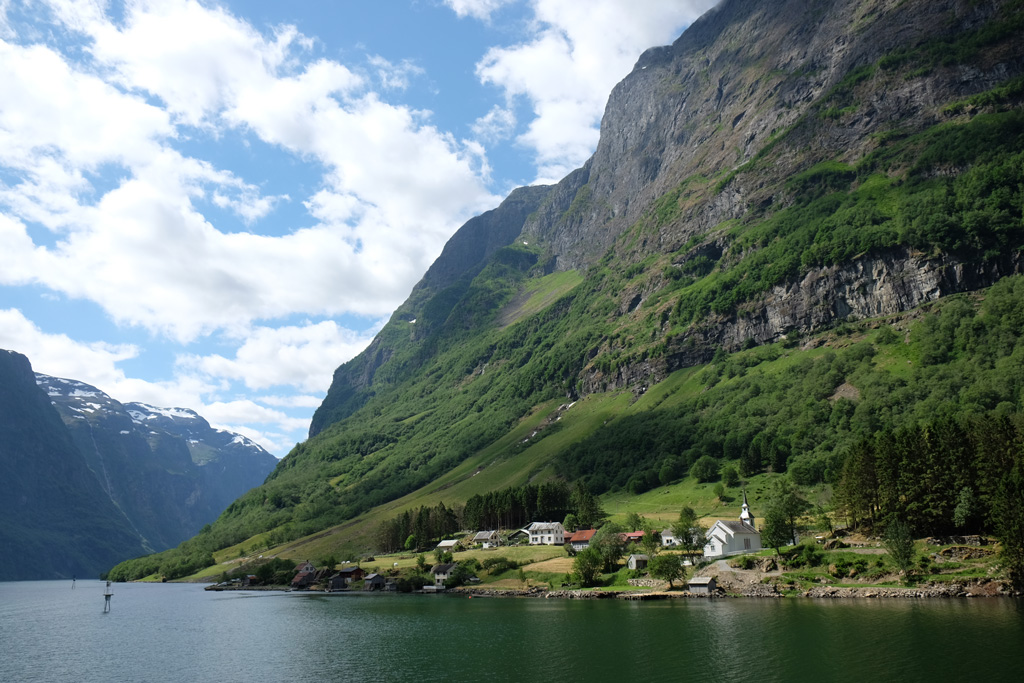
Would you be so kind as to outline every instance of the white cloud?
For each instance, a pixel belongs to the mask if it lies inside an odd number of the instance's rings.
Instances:
[[[672,42],[683,28],[714,4],[717,0],[648,0],[641,4],[609,0],[531,0],[535,21],[534,33],[528,40],[514,46],[491,48],[477,66],[477,73],[482,82],[502,87],[508,99],[525,97],[533,107],[534,119],[518,141],[535,152],[538,168],[537,182],[556,182],[570,171],[582,165],[596,147],[600,118],[611,88],[627,74],[640,54],[647,48]],[[478,5],[453,1],[448,4],[458,11],[457,5]],[[464,7],[460,13],[475,14]]]
[[[138,325],[185,343],[217,330],[244,330],[254,322],[292,315],[387,314],[399,304],[461,223],[499,200],[484,188],[489,169],[479,144],[459,141],[429,124],[430,113],[382,102],[359,76],[341,64],[325,59],[303,63],[310,41],[291,27],[280,27],[269,39],[222,9],[193,1],[143,0],[126,4],[124,22],[115,26],[104,13],[105,3],[49,1],[67,28],[86,35],[93,64],[78,64],[47,46],[0,43],[0,88],[6,95],[0,111],[0,164],[22,179],[15,186],[0,185],[0,210],[7,209],[2,229],[12,246],[0,253],[0,285],[38,284],[71,297],[95,301],[119,324]],[[186,138],[218,135],[229,128],[284,149],[321,176],[321,185],[299,200],[320,224],[259,235],[258,223],[290,194],[263,194],[256,184],[175,149]],[[228,234],[201,212],[204,199],[237,213],[252,231]],[[38,222],[61,236],[53,247],[36,245],[27,226]],[[417,71],[415,65],[378,62],[392,85]]]
[[[363,350],[382,325],[361,333],[344,329],[332,320],[303,325],[276,328],[258,327],[246,334],[244,343],[237,349],[233,359],[217,354],[204,356],[190,355],[180,357],[178,363],[181,368],[215,379],[224,379],[243,382],[249,389],[264,389],[276,386],[291,386],[307,392],[327,392],[334,369]]]
[[[485,21],[489,20],[492,13],[504,6],[516,1],[517,0],[445,0],[445,4],[449,6],[459,17],[464,17],[468,16]]]
[[[486,115],[477,119],[472,126],[472,131],[475,137],[479,140],[492,143],[506,139],[513,133],[516,123],[515,113],[510,108],[494,105]]]
[[[140,351],[136,346],[127,344],[115,345],[102,342],[90,343],[80,343],[63,334],[46,334],[18,309],[0,309],[0,348],[16,351],[28,357],[35,371],[50,375],[77,379],[98,387],[117,385],[125,380],[124,373],[116,366],[118,362],[137,357]]]
[[[322,404],[324,396],[320,395],[294,395],[290,396],[268,395],[264,395],[260,397],[260,402],[266,405],[278,407],[293,408],[317,408]]]
[[[287,431],[295,431],[308,428],[309,419],[292,418],[281,411],[268,408],[248,399],[223,402],[213,402],[204,406],[202,414],[211,424],[223,429],[225,424],[230,431],[239,431],[232,425],[245,424],[254,424],[275,425]]]
[[[376,69],[378,79],[382,88],[386,90],[403,90],[408,88],[411,77],[422,75],[426,72],[410,60],[403,60],[398,64],[394,64],[381,56],[376,55],[369,57],[369,63]]]

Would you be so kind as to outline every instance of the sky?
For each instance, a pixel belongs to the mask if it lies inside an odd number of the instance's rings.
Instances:
[[[609,92],[648,47],[669,44],[716,0],[232,0],[0,0],[0,347],[26,354],[37,372],[90,383],[118,400],[194,409],[217,427],[243,433],[280,457],[306,437],[311,416],[327,392],[334,369],[364,349],[466,219],[495,207],[516,186],[556,182],[586,161],[596,148],[600,120]]]

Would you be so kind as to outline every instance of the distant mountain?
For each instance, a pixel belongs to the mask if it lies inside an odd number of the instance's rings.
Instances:
[[[149,549],[155,551],[174,546],[198,532],[206,524],[210,523],[235,499],[250,489],[261,484],[278,461],[258,444],[241,435],[212,428],[207,421],[192,410],[177,408],[159,408],[139,403],[120,403],[95,387],[78,381],[52,377],[37,373],[36,382],[46,393],[61,416],[73,439],[106,493],[131,521]]]
[[[0,580],[96,576],[121,560],[176,546],[213,521],[234,499],[262,483],[278,460],[245,436],[214,429],[192,410],[157,408],[137,403],[121,404],[90,384],[33,373],[28,358],[12,351],[0,351],[0,538]]]
[[[37,385],[28,359],[24,355],[0,350],[0,554],[0,580],[44,579],[97,576],[114,562],[145,552],[142,539],[124,514],[109,497],[62,422],[60,415]]]

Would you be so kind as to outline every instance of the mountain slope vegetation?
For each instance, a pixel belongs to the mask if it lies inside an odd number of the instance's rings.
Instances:
[[[1020,249],[1024,242],[1024,56],[1019,48],[1022,2],[833,2],[726,0],[667,47],[650,50],[610,96],[595,157],[556,186],[520,190],[494,211],[466,225],[364,353],[340,368],[306,440],[285,457],[263,486],[237,499],[213,526],[173,553],[117,568],[120,578],[144,575],[242,543],[282,544],[336,526],[337,545],[373,547],[364,521],[437,501],[456,506],[485,491],[549,481],[583,482],[595,493],[635,495],[682,478],[701,457],[735,465],[746,477],[785,472],[798,483],[840,485],[849,454],[880,434],[917,428],[937,420],[1016,419],[1021,410],[1017,364],[1021,319]]]

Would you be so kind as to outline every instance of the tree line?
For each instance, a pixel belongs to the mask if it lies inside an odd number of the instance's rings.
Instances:
[[[924,426],[911,426],[881,432],[873,438],[862,439],[849,450],[836,491],[839,512],[846,516],[851,526],[886,527],[897,521],[908,526],[915,537],[956,533],[991,533],[999,538],[1011,580],[1016,585],[1024,585],[1024,415],[985,415],[941,419]]]
[[[571,527],[589,528],[603,519],[605,515],[597,500],[582,482],[571,488],[562,480],[553,480],[539,485],[527,484],[474,495],[462,506],[446,507],[443,502],[432,507],[422,506],[416,510],[408,510],[379,524],[376,532],[375,543],[379,552],[388,553],[402,550],[417,551],[461,530],[500,529],[520,528],[534,521],[567,521]]]

